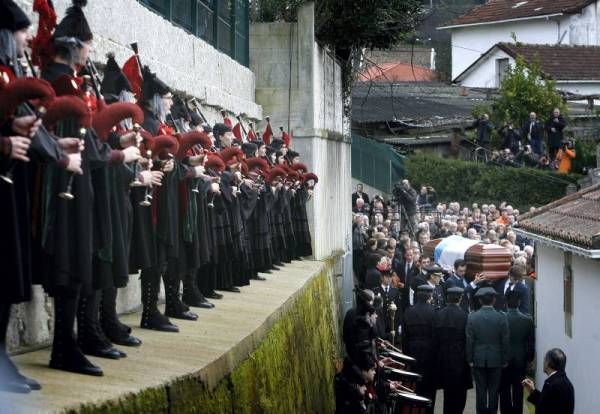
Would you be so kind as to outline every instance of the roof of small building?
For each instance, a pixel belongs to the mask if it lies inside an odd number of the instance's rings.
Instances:
[[[371,66],[360,72],[357,77],[357,81],[392,82],[415,82],[434,81],[438,79],[437,72],[425,67],[399,62],[390,62]]]
[[[520,228],[527,231],[588,249],[600,249],[600,183],[553,202],[523,216],[519,221]]]
[[[487,23],[500,22],[509,20],[529,18],[559,14],[572,14],[580,12],[583,8],[595,2],[597,0],[490,0],[486,3],[475,7],[465,14],[446,23],[442,28],[447,28],[458,27],[468,25],[478,25]]]
[[[600,72],[598,68],[600,64],[600,46],[582,46],[560,45],[533,44],[511,43],[498,43],[482,55],[466,69],[456,77],[454,81],[459,81],[466,74],[470,72],[491,53],[494,49],[498,48],[514,58],[521,56],[528,65],[538,61],[541,70],[546,77],[556,80],[583,81],[600,81]]]
[[[383,83],[357,82],[353,89],[352,122],[367,123],[372,123],[396,121],[423,127],[449,125],[473,121],[472,113],[475,106],[486,105],[491,103],[488,96],[484,93],[438,82],[416,83]]]

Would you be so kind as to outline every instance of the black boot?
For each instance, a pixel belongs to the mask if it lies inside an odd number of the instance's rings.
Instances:
[[[97,376],[103,376],[103,370],[89,361],[78,346],[73,333],[78,301],[78,292],[75,290],[71,291],[65,291],[55,294],[54,299],[54,336],[50,364],[51,368],[88,375]]]
[[[214,308],[214,304],[210,303],[204,296],[200,291],[197,284],[196,277],[194,274],[187,274],[183,279],[183,294],[182,299],[185,304],[189,306],[209,309]]]
[[[124,346],[131,346],[135,347],[141,345],[141,340],[131,335],[131,328],[121,323],[118,318],[116,308],[117,288],[111,287],[103,290],[101,293],[102,294],[100,311],[100,320],[103,332],[109,340],[113,343]]]
[[[41,389],[40,384],[36,381],[28,378],[21,375],[17,368],[10,359],[6,351],[6,335],[9,322],[11,305],[3,302],[0,306],[0,391],[25,394],[31,392],[31,390],[37,390]]]
[[[166,302],[165,311],[165,315],[172,318],[187,320],[192,320],[194,321],[198,319],[198,315],[190,311],[188,307],[181,301],[179,296],[180,280],[175,272],[167,272],[163,275],[163,279],[165,290]]]
[[[108,359],[119,359],[127,355],[115,348],[104,334],[100,326],[99,319],[99,313],[100,291],[94,291],[88,295],[81,296],[79,302],[77,317],[77,327],[78,325],[77,335],[78,343],[81,349],[85,354]]]
[[[142,303],[143,307],[142,318],[140,325],[142,328],[166,332],[179,332],[179,328],[170,322],[169,318],[164,315],[159,311],[157,306],[160,280],[160,274],[157,268],[144,269],[141,273]]]

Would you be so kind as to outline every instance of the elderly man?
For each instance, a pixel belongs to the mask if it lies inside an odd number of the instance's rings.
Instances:
[[[523,380],[523,385],[531,393],[527,400],[536,406],[536,414],[549,414],[553,413],[570,414],[574,414],[574,406],[575,392],[572,384],[566,375],[565,371],[566,363],[566,356],[562,350],[556,348],[548,351],[545,356],[544,361],[544,372],[548,375],[541,392],[536,389],[533,381],[529,379]]]
[[[529,120],[523,125],[522,130],[522,134],[528,138],[526,143],[530,145],[533,152],[539,156],[543,153],[542,143],[543,137],[544,129],[542,125],[537,118],[537,114],[531,111]]]
[[[563,131],[566,126],[566,122],[561,115],[559,108],[555,108],[550,118],[546,123],[546,128],[548,139],[549,154],[552,161],[554,160],[558,151],[561,147],[563,142],[564,136]]]
[[[358,213],[368,215],[369,213],[369,209],[368,204],[365,203],[364,199],[360,198],[356,199],[355,204],[353,210],[354,213]]]
[[[364,193],[363,190],[363,184],[358,183],[356,187],[356,192],[352,194],[352,205],[355,206],[356,204],[356,200],[359,199],[363,199],[365,204],[369,204],[369,198],[368,194]]]

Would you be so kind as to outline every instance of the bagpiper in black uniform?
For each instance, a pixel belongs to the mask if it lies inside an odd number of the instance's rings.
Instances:
[[[131,202],[131,184],[136,177],[143,174],[136,163],[132,166],[122,165],[109,166],[107,173],[110,186],[110,203],[112,238],[111,272],[114,280],[114,284],[103,289],[101,294],[100,311],[101,325],[104,333],[111,342],[125,346],[141,346],[141,340],[131,335],[131,328],[123,324],[119,319],[116,310],[117,291],[129,282],[129,261],[133,219],[133,208]],[[117,64],[114,55],[110,54],[107,61],[101,86],[101,92],[107,104],[122,102],[130,102],[132,106],[135,99],[130,83]],[[129,119],[122,122],[117,131],[110,134],[108,142],[112,149],[120,149],[124,132],[131,136],[134,132],[127,132],[134,128],[133,121]]]
[[[12,304],[23,302],[30,300],[32,277],[37,269],[33,269],[35,265],[39,266],[39,256],[41,248],[39,237],[32,239],[33,230],[39,236],[38,221],[33,219],[32,203],[39,198],[34,191],[36,179],[43,163],[52,163],[63,169],[69,165],[70,156],[64,154],[57,141],[43,129],[37,129],[34,117],[24,112],[22,107],[12,108],[0,98],[0,106],[10,119],[0,119],[0,201],[0,227],[2,231],[0,238],[0,249],[3,255],[3,288],[0,294],[0,391],[23,393],[41,389],[41,385],[37,381],[23,376],[9,358],[6,349],[6,336]],[[11,0],[0,1],[0,73],[0,81],[4,89],[24,87],[31,91],[35,90],[46,106],[51,103],[55,93],[48,83],[36,79],[15,81],[25,75],[18,61],[25,49],[28,29],[31,23],[25,13]]]

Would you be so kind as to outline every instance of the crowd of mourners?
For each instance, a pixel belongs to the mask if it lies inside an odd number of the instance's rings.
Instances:
[[[572,168],[572,161],[577,157],[573,141],[565,138],[564,131],[567,122],[561,114],[560,109],[556,108],[545,123],[539,120],[536,112],[531,112],[527,121],[520,126],[516,125],[511,120],[496,128],[489,119],[489,115],[485,113],[478,117],[468,129],[476,130],[475,142],[482,148],[489,150],[491,145],[492,133],[495,129],[501,139],[501,148],[493,150],[489,153],[488,162],[517,167],[524,166],[546,170],[556,170],[562,173],[570,173]]]
[[[352,195],[353,213],[353,267],[355,278],[356,306],[345,314],[343,332],[346,354],[342,370],[336,375],[337,410],[341,413],[386,412],[434,413],[437,390],[443,390],[443,413],[462,413],[465,409],[468,390],[475,384],[477,413],[496,413],[499,405],[502,413],[522,413],[525,388],[538,413],[573,413],[574,391],[564,372],[567,356],[559,349],[549,350],[544,359],[544,371],[550,376],[540,393],[528,376],[534,356],[534,328],[532,310],[535,275],[535,249],[531,241],[514,233],[521,213],[507,202],[461,206],[459,202],[442,203],[433,188],[425,186],[418,192],[406,180],[396,185],[391,199],[366,194],[361,183]],[[435,264],[428,241],[457,235],[481,243],[503,246],[510,254],[511,264],[505,278],[493,279],[484,273],[467,274],[468,263],[459,257],[450,268]],[[561,383],[549,388],[550,377]],[[409,407],[416,411],[396,411]]]

